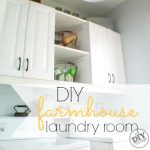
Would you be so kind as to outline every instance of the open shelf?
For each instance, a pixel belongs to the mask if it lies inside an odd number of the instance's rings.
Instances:
[[[83,51],[67,47],[58,45],[55,45],[55,60],[58,61],[66,61],[64,62],[74,61],[88,55],[90,53]]]
[[[55,45],[55,64],[56,66],[57,62],[66,62],[64,63],[70,62],[76,65],[78,69],[76,74],[75,81],[77,83],[81,83],[90,84],[92,83],[91,79],[91,64],[90,57],[89,52],[90,54],[90,48],[89,33],[88,22],[78,17],[73,16],[69,14],[59,11],[56,10],[55,30],[56,32],[65,31],[70,31],[77,35],[76,49],[75,47],[75,49],[63,46],[57,45]],[[55,41],[57,39],[56,37]]]
[[[78,17],[73,16],[69,14],[59,11],[56,10],[56,30],[60,30],[69,29],[73,28],[87,22],[87,21],[84,20]]]

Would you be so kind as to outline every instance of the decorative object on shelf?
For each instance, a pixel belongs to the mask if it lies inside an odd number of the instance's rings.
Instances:
[[[68,62],[69,63],[61,62],[57,62],[55,65],[55,72],[54,70],[55,74],[55,80],[64,81],[73,82],[75,81],[75,77],[77,72],[77,67],[74,63]]]
[[[76,48],[77,39],[77,35],[71,31],[63,31],[59,32],[55,32],[55,44],[60,45],[61,45],[72,48]]]
[[[55,32],[55,44],[60,45],[64,46],[63,45],[62,40],[63,36],[63,32]]]
[[[17,117],[27,117],[28,115],[31,111],[28,106],[24,105],[18,105],[14,106],[15,113],[14,116]]]
[[[56,10],[61,11],[62,11],[62,8],[60,7],[55,7]]]
[[[79,13],[75,12],[71,12],[70,10],[65,10],[67,9],[63,10],[62,7],[56,6],[55,9],[59,11],[63,11],[65,13],[72,15],[76,17],[79,17]]]
[[[78,17],[79,17],[79,13],[73,12],[72,15]]]
[[[63,34],[62,41],[63,45],[71,48],[76,48],[77,36],[75,33],[68,31],[64,31]]]
[[[64,10],[65,13],[70,14],[71,14],[71,11],[67,10]]]
[[[82,19],[87,20],[87,17],[83,17]]]

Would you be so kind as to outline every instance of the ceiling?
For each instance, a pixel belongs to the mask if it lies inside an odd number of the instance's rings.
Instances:
[[[82,0],[53,0],[55,1],[66,5],[71,7],[75,9],[83,12],[89,15],[94,17],[99,16],[100,16],[106,13],[117,6],[118,5],[127,0],[105,0],[101,2],[94,2],[92,3],[86,2]]]

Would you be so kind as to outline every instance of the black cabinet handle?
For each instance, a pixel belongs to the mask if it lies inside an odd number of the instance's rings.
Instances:
[[[27,72],[29,68],[29,60],[30,59],[26,58],[27,66],[25,70]]]
[[[21,69],[21,57],[17,58],[19,59],[19,62],[18,71],[22,70]]]
[[[111,82],[115,83],[115,76],[116,75],[112,74],[113,81]]]
[[[111,83],[111,75],[112,74],[108,73],[108,82]]]

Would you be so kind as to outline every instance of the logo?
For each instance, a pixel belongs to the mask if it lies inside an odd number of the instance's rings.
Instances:
[[[149,136],[147,132],[145,130],[141,129],[135,129],[137,130],[133,130],[130,135],[129,140],[132,146],[136,148],[142,148],[146,146],[148,144],[149,140]]]

